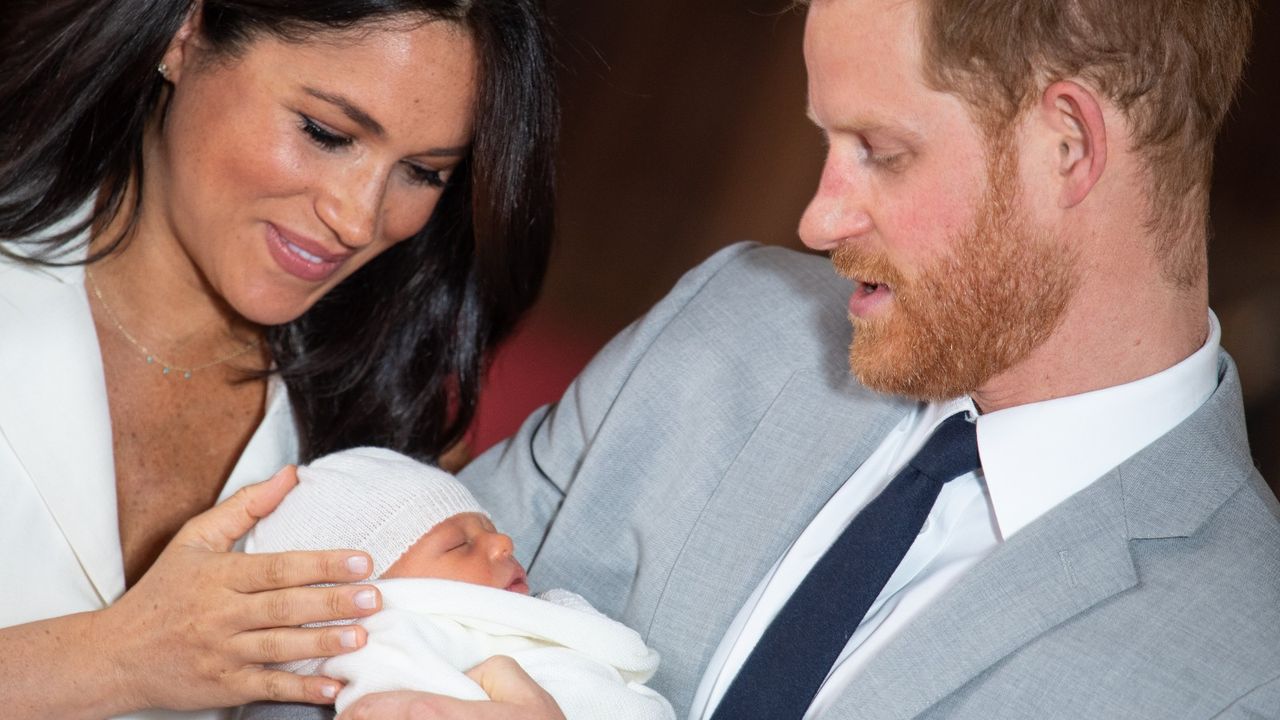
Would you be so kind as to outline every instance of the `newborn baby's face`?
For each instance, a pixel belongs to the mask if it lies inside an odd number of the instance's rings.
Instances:
[[[525,571],[512,555],[513,543],[509,536],[499,533],[488,518],[478,513],[460,513],[439,523],[423,536],[383,574],[381,578],[439,578],[461,581],[525,594],[529,592]]]

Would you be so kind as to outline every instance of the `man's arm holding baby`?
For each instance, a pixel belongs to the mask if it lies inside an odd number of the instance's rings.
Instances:
[[[492,700],[487,702],[464,701],[440,695],[410,691],[400,691],[368,694],[351,705],[337,720],[564,720],[564,715],[549,694],[534,682],[514,660],[505,656],[494,656],[473,668],[466,674],[478,684]],[[334,709],[314,705],[260,703],[243,708],[237,720],[331,720]]]
[[[473,668],[466,674],[481,687],[492,700],[487,702],[464,701],[445,696],[407,691],[370,694],[353,704],[337,720],[564,720],[564,716],[555,702],[514,660],[505,656],[494,656]]]

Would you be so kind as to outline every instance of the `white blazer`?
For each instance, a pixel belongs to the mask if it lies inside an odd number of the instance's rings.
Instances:
[[[84,267],[39,268],[0,258],[0,549],[0,628],[105,607],[123,595],[125,588],[118,524],[111,428],[101,354],[84,286]],[[298,442],[284,384],[274,380],[269,385],[266,414],[218,498],[222,500],[244,485],[264,479],[286,464],[296,462]],[[219,718],[223,712],[186,713],[152,712],[128,716],[132,718]]]

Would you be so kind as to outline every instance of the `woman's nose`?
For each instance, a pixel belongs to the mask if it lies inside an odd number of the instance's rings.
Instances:
[[[316,211],[320,218],[337,237],[340,243],[346,247],[356,249],[369,245],[376,239],[385,186],[384,182],[375,172],[351,172],[336,178],[320,194],[316,203]]]

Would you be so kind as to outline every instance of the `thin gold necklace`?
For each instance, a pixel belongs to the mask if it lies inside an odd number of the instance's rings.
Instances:
[[[147,364],[159,364],[163,375],[180,374],[184,380],[189,380],[195,372],[222,364],[251,352],[259,347],[260,341],[256,340],[212,361],[192,367],[182,367],[164,360],[144,346],[129,333],[102,294],[90,268],[86,267],[85,274],[94,295],[121,335],[143,355]]]

